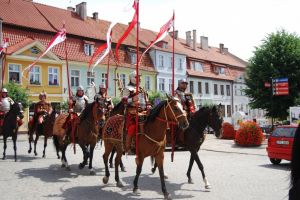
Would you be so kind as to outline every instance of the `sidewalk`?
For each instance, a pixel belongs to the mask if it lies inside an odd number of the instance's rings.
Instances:
[[[242,147],[235,144],[234,140],[229,140],[219,139],[214,136],[216,135],[211,134],[207,134],[206,138],[202,146],[201,147],[202,150],[219,152],[234,153],[252,155],[256,155],[267,156],[266,148],[267,146],[267,139],[264,141],[263,142],[261,146],[253,147]]]

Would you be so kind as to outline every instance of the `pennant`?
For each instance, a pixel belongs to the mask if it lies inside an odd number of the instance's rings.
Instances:
[[[95,68],[95,66],[99,64],[105,57],[110,52],[111,48],[111,43],[112,29],[117,23],[118,22],[113,22],[111,23],[106,35],[107,41],[108,42],[100,46],[97,50],[93,55],[90,61],[89,60],[89,65],[88,69],[90,72],[90,67],[92,64],[94,60],[98,55],[99,57],[99,58],[95,63],[91,71]],[[104,54],[103,52],[104,50]]]
[[[133,6],[133,7],[135,11],[133,18],[130,24],[127,29],[118,41],[117,45],[116,46],[116,59],[119,64],[119,55],[118,51],[121,44],[127,37],[137,23],[138,17],[137,8],[137,4],[136,0],[135,0]]]
[[[155,44],[160,41],[164,39],[168,33],[168,32],[173,25],[174,23],[174,18],[175,20],[174,13],[173,15],[169,21],[160,28],[160,32],[157,35],[154,41],[151,42],[141,56],[139,62],[140,63],[145,53]]]
[[[3,40],[3,44],[4,45],[0,46],[0,54],[1,56],[2,52],[4,52],[4,51],[8,46],[9,38],[4,38]]]
[[[22,75],[23,73],[23,72],[27,70],[29,72],[39,59],[43,57],[43,56],[47,54],[47,52],[51,50],[54,46],[64,41],[65,41],[66,37],[66,31],[65,29],[61,29],[50,42],[47,47],[45,51],[31,64],[22,71]]]

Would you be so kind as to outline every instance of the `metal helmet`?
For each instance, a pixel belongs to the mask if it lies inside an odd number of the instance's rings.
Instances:
[[[106,84],[103,84],[103,83],[99,85],[99,89],[106,89]]]
[[[136,84],[136,71],[132,71],[129,75],[129,79],[131,83]]]
[[[8,92],[6,88],[2,88],[1,92],[3,93],[7,93]]]
[[[77,91],[84,91],[83,85],[82,87],[81,85],[77,87]]]
[[[188,84],[189,83],[185,80],[187,79],[182,78],[184,79],[180,79],[179,82],[179,84],[184,83]]]
[[[39,95],[39,98],[41,101],[42,97],[48,98],[47,97],[47,93],[43,91],[43,93],[42,91]]]

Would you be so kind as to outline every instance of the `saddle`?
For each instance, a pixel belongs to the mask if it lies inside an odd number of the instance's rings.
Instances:
[[[148,116],[146,111],[143,111],[139,113],[138,114],[139,121],[138,119],[139,124],[138,129],[138,133],[142,133],[143,135],[145,132],[145,128],[144,130],[146,119],[147,121],[147,116]]]

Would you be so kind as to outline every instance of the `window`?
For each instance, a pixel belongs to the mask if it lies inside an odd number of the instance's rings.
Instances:
[[[205,93],[208,94],[210,93],[209,88],[209,83],[207,81],[205,84]]]
[[[126,83],[126,75],[124,74],[120,74],[120,79],[122,83],[123,87],[125,87]]]
[[[222,117],[225,117],[225,105],[221,105],[221,111],[222,113],[221,112]]]
[[[218,85],[216,84],[214,84],[214,95],[218,95]]]
[[[193,61],[191,61],[191,69],[195,71],[203,72],[203,67],[202,63]]]
[[[107,77],[107,73],[102,73],[101,76],[101,84],[106,84]]]
[[[165,79],[163,78],[159,78],[159,91],[165,91]]]
[[[235,106],[235,110],[237,113],[238,109],[238,106],[236,104]]]
[[[136,53],[135,52],[131,52],[130,54],[129,52],[130,60],[131,64],[134,65],[136,64]]]
[[[190,84],[190,92],[193,93],[194,93],[194,84],[193,83],[195,82],[191,81],[190,82],[189,86]]]
[[[224,85],[220,85],[220,91],[221,95],[224,95]]]
[[[230,85],[226,85],[226,92],[227,96],[230,96]]]
[[[20,83],[20,65],[16,64],[11,64],[7,65],[9,66],[9,82]]]
[[[94,52],[94,45],[86,43],[84,45],[84,53],[88,56],[92,56]]]
[[[164,67],[164,63],[163,56],[161,55],[159,55],[159,58],[158,63],[159,61],[158,66],[162,68]]]
[[[91,85],[94,81],[95,83],[95,72],[89,72],[88,70],[87,75],[87,85]]]
[[[169,69],[172,69],[173,61],[173,57],[170,57],[170,61],[169,64],[170,62]]]
[[[58,72],[58,68],[56,67],[49,67],[48,70],[48,85],[54,85],[52,86],[59,85],[58,77],[59,79]]]
[[[224,67],[216,66],[215,69],[217,71],[214,71],[218,74],[225,75],[225,68]]]
[[[38,66],[33,66],[29,74],[30,80],[29,79],[30,83],[30,84],[35,85],[41,85],[40,78],[41,73],[40,71],[40,67]]]
[[[78,70],[71,70],[71,86],[73,87],[77,87],[79,86],[80,78],[79,79],[80,75],[80,71]]]
[[[237,86],[236,85],[234,86],[235,90],[235,96],[237,96]]]
[[[169,88],[169,92],[173,93],[172,92],[172,79],[169,79],[169,83],[168,84]]]
[[[150,90],[151,85],[150,76],[145,76],[145,90]]]
[[[244,111],[244,107],[242,103],[241,106],[241,111]]]
[[[198,82],[198,94],[202,94],[202,83],[200,82]]]
[[[183,62],[181,58],[178,59],[179,67],[178,65],[178,70],[182,70],[183,64]]]
[[[240,93],[241,97],[243,94],[243,88],[244,87],[240,86]]]
[[[227,117],[231,117],[231,105],[227,105]]]

